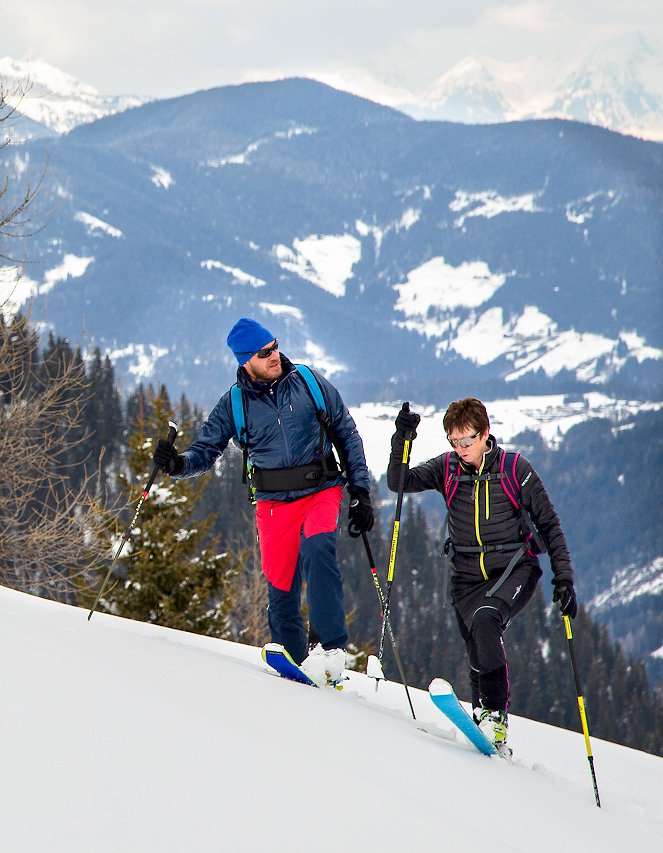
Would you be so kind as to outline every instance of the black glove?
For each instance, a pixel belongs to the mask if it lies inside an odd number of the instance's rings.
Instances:
[[[410,411],[409,402],[404,402],[395,420],[396,429],[404,438],[410,432],[410,439],[413,440],[416,438],[416,429],[420,422],[420,415]]]
[[[178,453],[174,446],[164,439],[159,439],[155,450],[152,457],[155,464],[161,468],[167,475],[175,475],[181,473],[184,467],[184,460]]]
[[[349,491],[351,497],[348,516],[349,520],[348,530],[349,534],[352,538],[357,538],[372,529],[374,524],[374,513],[369,494],[365,489],[359,488],[354,488]]]
[[[553,602],[559,601],[560,610],[563,616],[568,616],[572,619],[576,617],[578,608],[575,591],[572,582],[565,580],[554,583],[555,590],[553,596]]]

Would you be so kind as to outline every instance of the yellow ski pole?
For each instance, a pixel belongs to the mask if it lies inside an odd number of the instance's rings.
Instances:
[[[391,544],[386,589],[383,603],[381,632],[378,657],[381,664],[384,649],[386,627],[389,614],[390,597],[395,567],[401,515],[405,481],[411,443],[412,432],[408,431],[405,436],[397,499]],[[409,403],[404,403],[403,408],[409,411]]]
[[[416,721],[416,715],[413,706],[406,677],[391,625],[390,621],[387,621],[387,629],[392,649],[406,694],[412,716]],[[382,589],[377,573],[374,560],[367,535],[364,531],[362,535],[371,571],[376,591],[381,607],[384,608],[384,597]],[[380,662],[378,660],[379,677],[383,678],[384,676]],[[377,690],[379,681],[376,677],[376,692]]]
[[[592,778],[595,798],[597,807],[601,807],[600,800],[591,748],[589,732],[584,704],[573,643],[573,637],[570,617],[566,615],[563,616],[570,653],[571,662],[575,681],[580,718],[584,736],[588,760]]]

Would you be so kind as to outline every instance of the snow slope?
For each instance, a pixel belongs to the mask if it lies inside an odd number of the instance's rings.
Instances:
[[[0,588],[0,710],[3,736],[0,751],[0,848],[6,853],[193,851],[379,851],[426,850],[558,853],[663,850],[662,759],[602,741],[592,740],[603,808],[596,808],[582,735],[513,717],[510,736],[517,755],[516,765],[482,756],[457,738],[423,691],[412,691],[418,721],[412,721],[401,684],[386,682],[376,691],[366,675],[352,673],[343,693],[295,685],[267,672],[257,649],[98,614],[88,622],[86,611]]]

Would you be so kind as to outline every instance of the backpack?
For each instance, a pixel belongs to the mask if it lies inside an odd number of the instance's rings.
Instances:
[[[341,460],[340,471],[344,470],[343,455],[331,428],[331,419],[327,412],[326,402],[319,383],[310,368],[302,364],[295,364],[295,368],[302,378],[316,410],[316,417],[320,425],[320,441],[318,449],[321,460],[323,476],[327,476],[329,472],[329,460],[324,456],[323,447],[325,431],[328,435]],[[231,401],[231,406],[236,436],[243,453],[243,465],[242,482],[245,483],[251,479],[251,465],[248,453],[248,433],[246,425],[246,417],[244,393],[236,382],[230,389]],[[255,504],[255,487],[250,483],[249,488],[249,500]]]
[[[545,544],[529,514],[522,505],[521,496],[521,487],[516,472],[516,467],[520,452],[502,451],[500,460],[499,473],[495,474],[488,473],[475,475],[459,474],[459,457],[453,452],[446,453],[443,486],[443,494],[447,510],[443,526],[443,552],[445,559],[445,571],[452,565],[451,560],[455,551],[473,553],[484,551],[512,549],[516,552],[500,577],[487,593],[487,597],[493,595],[505,581],[517,563],[525,553],[535,556],[546,552]],[[518,513],[524,530],[529,531],[522,543],[504,543],[500,545],[489,546],[455,547],[448,536],[448,513],[460,482],[465,481],[478,482],[498,479],[506,495]],[[443,605],[446,606],[446,582],[444,583]]]

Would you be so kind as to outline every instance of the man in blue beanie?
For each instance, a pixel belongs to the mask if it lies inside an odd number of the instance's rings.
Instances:
[[[279,351],[277,338],[256,320],[241,317],[229,332],[227,343],[238,361],[237,384],[222,396],[189,448],[181,454],[162,438],[153,455],[154,462],[173,478],[194,477],[211,469],[232,438],[241,446],[248,462],[255,499],[262,568],[268,583],[268,620],[273,642],[282,645],[316,683],[337,684],[346,665],[345,648],[348,640],[342,580],[336,557],[337,525],[344,483],[350,492],[349,535],[357,537],[373,528],[374,517],[370,497],[370,480],[362,442],[353,419],[336,388],[319,373],[294,364]],[[308,635],[301,614],[301,589],[306,579],[311,631]],[[324,410],[315,402],[315,389],[323,395]],[[237,426],[237,409],[239,402],[244,424]]]

